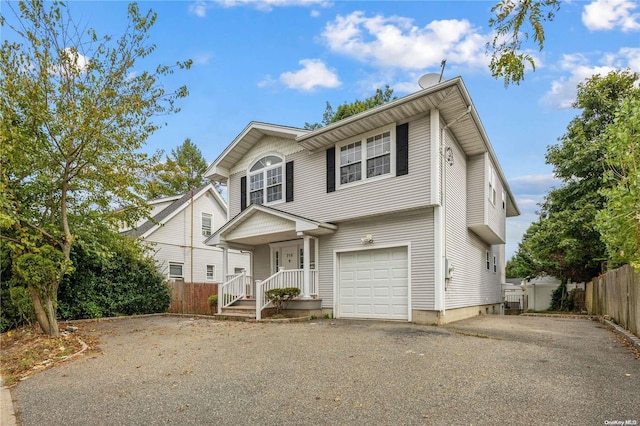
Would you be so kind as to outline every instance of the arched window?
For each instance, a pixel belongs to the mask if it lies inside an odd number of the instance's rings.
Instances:
[[[254,163],[249,172],[249,204],[266,204],[283,200],[283,159],[274,155],[268,155]]]

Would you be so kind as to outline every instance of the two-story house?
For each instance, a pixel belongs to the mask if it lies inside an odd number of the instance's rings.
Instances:
[[[204,244],[204,240],[227,221],[227,205],[211,182],[199,188],[181,195],[166,197],[148,201],[150,208],[149,219],[142,219],[131,228],[124,228],[119,231],[143,240],[150,248],[161,272],[170,280],[198,283],[222,283],[228,279],[222,274],[223,250]],[[250,277],[250,255],[233,250],[225,254],[227,267],[230,275],[243,272]]]
[[[313,131],[252,121],[207,169],[206,176],[227,186],[229,202],[228,221],[205,241],[226,251],[237,249],[251,251],[255,288],[242,285],[243,277],[228,281],[220,290],[220,308],[233,304],[238,299],[255,296],[258,319],[266,304],[263,291],[275,287],[300,287],[302,300],[313,299],[321,311],[339,318],[387,319],[440,324],[484,313],[499,313],[504,272],[505,219],[520,213],[462,78],[454,78]]]

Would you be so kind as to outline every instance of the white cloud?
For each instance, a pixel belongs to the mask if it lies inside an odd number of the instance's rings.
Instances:
[[[640,48],[622,48],[616,53],[607,53],[602,56],[599,61],[599,65],[592,65],[586,55],[579,54],[564,55],[562,60],[559,65],[562,71],[568,72],[568,75],[552,81],[551,87],[543,97],[542,102],[551,106],[564,109],[571,108],[576,96],[577,85],[596,74],[605,75],[614,70],[619,69],[629,68],[633,71],[640,72]]]
[[[638,3],[630,0],[597,0],[583,7],[582,20],[584,24],[588,29],[593,31],[602,30],[612,30],[618,27],[623,31],[636,31],[640,30],[640,14],[632,12],[638,7]]]
[[[193,63],[197,65],[204,65],[208,64],[213,56],[213,54],[209,52],[202,52],[204,53],[197,54],[193,59]]]
[[[188,8],[189,13],[190,13],[197,16],[202,18],[206,16],[209,5],[207,5],[206,1],[202,0],[197,0],[189,5]]]
[[[263,11],[268,12],[277,7],[289,7],[296,6],[309,7],[313,6],[328,7],[333,3],[326,0],[213,0],[223,7],[229,8],[243,6],[248,6]]]
[[[78,52],[78,50],[74,48],[65,48],[60,53],[60,64],[53,67],[52,71],[58,74],[64,74],[72,72],[75,74],[81,74],[87,71],[89,65],[90,59]]]
[[[336,88],[341,85],[335,70],[328,69],[324,63],[318,59],[304,59],[298,62],[303,68],[294,72],[286,72],[281,74],[279,79],[281,83],[290,88],[305,91],[312,91],[318,87]]]
[[[326,25],[322,37],[331,50],[354,58],[363,62],[371,62],[383,67],[395,67],[405,69],[422,69],[439,65],[442,59],[446,58],[449,64],[454,64],[478,67],[485,67],[489,60],[485,53],[485,44],[491,37],[487,34],[483,34],[467,20],[435,20],[423,27],[416,26],[413,19],[396,16],[387,17],[380,15],[368,17],[360,10],[345,16],[338,16]]]
[[[556,186],[561,182],[552,174],[540,174],[538,175],[529,175],[519,176],[508,179],[509,185],[512,192],[519,194],[543,194],[548,192],[552,187]]]

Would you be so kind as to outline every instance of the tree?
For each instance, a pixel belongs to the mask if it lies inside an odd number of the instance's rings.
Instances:
[[[204,174],[207,168],[207,163],[198,147],[188,138],[179,147],[171,151],[171,156],[166,156],[166,162],[160,165],[156,174],[149,183],[148,197],[152,198],[158,198],[167,196],[180,195],[205,184]]]
[[[597,213],[597,227],[607,248],[608,255],[613,264],[630,263],[636,270],[640,270],[640,96],[630,96],[625,99],[615,115],[612,123],[607,127],[602,139],[604,143],[605,151],[604,162],[608,170],[605,175],[606,182],[610,185],[603,188],[600,193],[607,199],[606,208]]]
[[[505,87],[513,83],[517,84],[524,79],[525,66],[530,65],[535,72],[535,63],[533,57],[523,48],[531,39],[540,52],[544,49],[545,36],[543,23],[554,21],[555,13],[559,11],[561,0],[501,0],[491,8],[491,12],[496,14],[489,21],[489,26],[495,30],[495,35],[491,42],[487,43],[487,51],[491,53],[490,69],[495,78],[504,77]]]
[[[177,68],[188,69],[192,61],[178,62],[174,66],[160,65],[152,72],[139,70],[138,62],[152,53],[155,46],[149,43],[148,32],[156,20],[155,12],[141,13],[136,3],[128,6],[129,25],[119,38],[99,37],[92,28],[83,33],[74,23],[64,2],[20,1],[18,11],[9,6],[18,19],[17,26],[9,26],[3,14],[0,20],[4,31],[13,30],[19,42],[4,40],[0,52],[0,114],[3,118],[0,127],[2,154],[0,186],[0,217],[1,237],[10,245],[14,270],[30,289],[36,311],[42,310],[47,315],[37,317],[42,330],[53,336],[58,336],[56,314],[57,286],[72,267],[70,253],[79,229],[90,230],[97,223],[116,224],[120,221],[132,222],[140,215],[145,214],[142,179],[151,169],[156,159],[140,152],[148,136],[161,126],[153,121],[155,115],[178,112],[175,101],[189,94],[184,86],[173,92],[166,91],[159,81]],[[37,278],[31,265],[46,266],[46,274]],[[136,208],[118,209],[121,205]]]
[[[310,130],[315,130],[348,117],[378,106],[385,104],[397,98],[393,96],[393,90],[386,84],[384,92],[381,88],[376,89],[375,94],[363,100],[356,100],[351,103],[345,103],[339,106],[335,113],[329,102],[326,102],[326,108],[323,117],[322,124],[318,123],[305,123],[304,128]]]
[[[541,206],[540,218],[526,232],[513,259],[516,270],[528,272],[525,275],[551,274],[563,280],[570,278],[579,281],[588,281],[602,271],[602,264],[608,257],[606,247],[602,240],[596,220],[599,211],[607,208],[608,202],[604,195],[611,186],[611,181],[604,180],[605,168],[602,159],[606,157],[606,146],[603,137],[608,126],[614,122],[615,112],[624,99],[640,97],[640,90],[635,85],[639,75],[623,70],[611,72],[605,76],[596,75],[578,85],[577,98],[573,105],[582,112],[569,123],[566,133],[559,139],[560,143],[548,148],[547,163],[553,165],[555,175],[563,181],[563,185],[549,192]]]

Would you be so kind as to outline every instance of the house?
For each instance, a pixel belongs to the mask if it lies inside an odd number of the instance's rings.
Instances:
[[[546,275],[542,275],[536,277],[524,280],[524,291],[527,297],[528,309],[536,311],[543,311],[551,309],[553,291],[554,292],[561,284],[561,280],[553,276]],[[585,283],[579,283],[569,282],[567,285],[567,292],[578,288],[583,290],[587,287]]]
[[[229,203],[228,221],[205,241],[210,246],[251,252],[255,288],[243,287],[240,275],[220,287],[220,311],[255,296],[255,315],[259,319],[266,304],[264,292],[270,288],[298,286],[301,290],[300,304],[311,307],[310,311],[340,318],[388,319],[428,324],[441,324],[483,313],[499,313],[502,301],[501,284],[504,280],[505,219],[520,213],[467,90],[460,77],[426,87],[417,92],[314,131],[251,121],[207,169],[205,176],[227,187]],[[232,265],[223,263],[223,270],[230,273]]]
[[[170,280],[178,280],[195,283],[220,283],[226,281],[226,277],[222,274],[223,250],[204,244],[204,240],[227,221],[227,208],[226,204],[211,182],[201,187],[182,195],[152,200],[147,203],[151,206],[150,219],[142,219],[132,228],[120,230],[133,237],[142,239],[150,245],[161,272]],[[250,276],[250,254],[235,250],[228,252],[227,265],[232,274],[246,271],[246,275]]]

